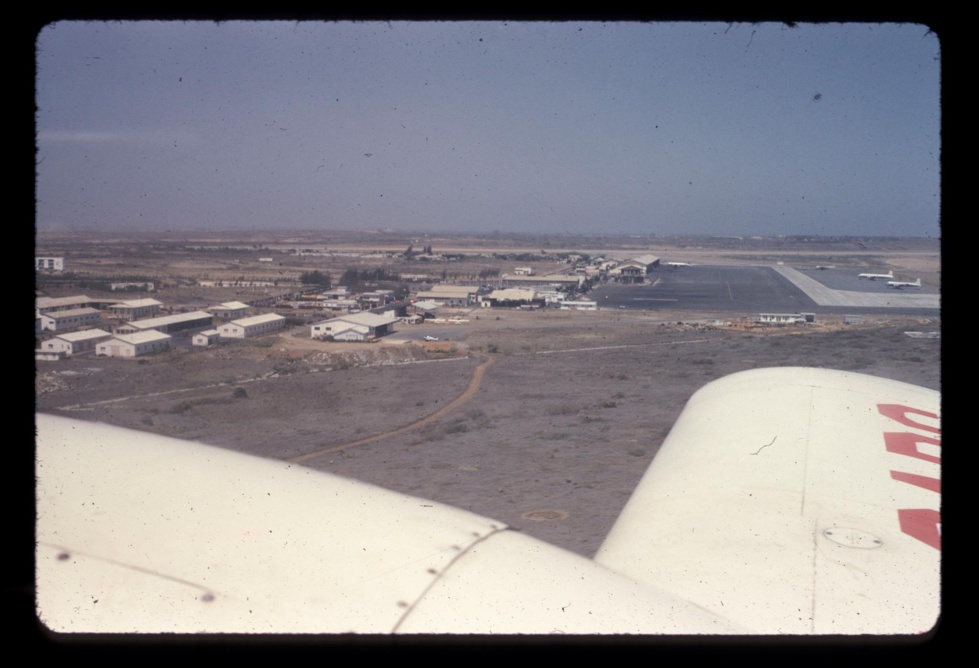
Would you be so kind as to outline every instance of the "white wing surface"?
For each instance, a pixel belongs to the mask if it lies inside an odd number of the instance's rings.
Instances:
[[[596,561],[633,578],[664,589],[762,633],[831,634],[916,634],[933,629],[940,613],[940,395],[936,392],[902,383],[852,373],[802,368],[743,371],[710,384],[693,396],[596,556]]]
[[[740,630],[716,615],[618,575],[587,559],[507,530],[502,524],[468,512],[297,466],[131,430],[38,414],[37,483],[37,610],[40,620],[54,631],[92,633],[335,633],[447,632],[464,633],[732,633]]]
[[[712,383],[694,396],[593,562],[510,530],[501,523],[467,512],[293,465],[130,430],[46,415],[37,415],[37,607],[39,618],[55,632],[312,633],[912,633],[927,631],[939,616],[939,394],[909,385],[854,374],[808,369],[770,369],[742,373]]]

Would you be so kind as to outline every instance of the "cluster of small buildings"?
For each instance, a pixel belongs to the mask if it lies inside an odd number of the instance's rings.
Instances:
[[[191,344],[199,346],[212,345],[222,339],[241,339],[269,334],[285,326],[285,317],[274,313],[246,316],[250,305],[240,302],[227,302],[206,310],[161,315],[163,304],[155,299],[141,299],[116,302],[109,300],[95,300],[83,295],[64,298],[41,297],[36,300],[35,335],[55,334],[41,341],[35,353],[36,359],[59,359],[80,353],[93,351],[99,356],[134,357],[156,353],[171,347],[173,334],[197,329]]]

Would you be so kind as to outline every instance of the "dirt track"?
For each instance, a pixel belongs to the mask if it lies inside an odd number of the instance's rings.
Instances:
[[[322,449],[287,459],[287,461],[294,463],[306,462],[329,453],[339,452],[356,446],[379,441],[392,436],[400,435],[424,426],[440,418],[473,398],[479,390],[485,371],[493,361],[493,357],[485,357],[482,363],[475,368],[471,381],[464,392],[435,412],[408,425],[373,436],[360,439],[340,445]]]

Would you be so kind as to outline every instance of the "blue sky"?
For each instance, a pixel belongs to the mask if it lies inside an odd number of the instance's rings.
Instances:
[[[598,234],[824,234],[938,236],[940,195],[940,43],[925,26],[913,24],[775,24],[587,22],[577,23],[464,22],[143,22],[59,22],[42,29],[37,44],[38,229],[321,229]]]

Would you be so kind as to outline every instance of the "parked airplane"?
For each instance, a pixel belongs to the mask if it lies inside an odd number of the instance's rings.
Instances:
[[[857,276],[862,279],[876,280],[879,279],[894,279],[893,272],[894,271],[890,271],[886,274],[862,273]]]
[[[940,393],[896,381],[808,367],[744,371],[708,384],[692,397],[593,560],[556,548],[473,513],[302,467],[172,438],[52,415],[37,414],[36,608],[39,619],[54,632],[77,633],[348,633],[919,634],[934,628],[940,611]]]
[[[835,269],[835,265],[817,265],[814,269],[821,270],[828,270]]]
[[[429,335],[424,336],[424,341],[435,342],[439,341],[439,339],[440,338]]]
[[[887,284],[890,287],[898,289],[902,289],[908,287],[921,287],[921,280],[919,277],[915,282],[905,281],[888,281]]]

